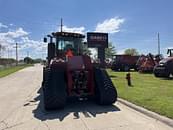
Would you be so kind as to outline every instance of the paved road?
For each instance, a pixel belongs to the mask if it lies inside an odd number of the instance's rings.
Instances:
[[[78,102],[69,103],[64,110],[57,111],[53,112],[46,112],[43,110],[41,97],[40,92],[40,87],[42,76],[42,67],[39,65],[35,65],[37,66],[27,68],[20,71],[7,77],[0,79],[0,130],[141,130],[171,130],[172,128],[156,120],[146,116],[134,110],[123,105],[124,104],[117,103],[111,106],[103,107],[99,106],[92,102],[87,101],[83,102],[82,101]]]

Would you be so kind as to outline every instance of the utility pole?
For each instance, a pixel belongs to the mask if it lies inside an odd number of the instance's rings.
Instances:
[[[160,36],[158,32],[158,53],[160,56]]]
[[[15,47],[16,51],[16,67],[18,64],[18,44],[17,42]]]

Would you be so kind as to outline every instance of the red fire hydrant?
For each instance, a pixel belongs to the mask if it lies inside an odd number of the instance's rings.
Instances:
[[[131,87],[131,76],[129,71],[126,75],[126,79],[129,87],[130,85]]]

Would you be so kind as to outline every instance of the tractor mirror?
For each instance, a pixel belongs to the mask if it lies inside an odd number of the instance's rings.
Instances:
[[[47,38],[45,36],[44,38],[44,42],[46,43],[47,42]]]

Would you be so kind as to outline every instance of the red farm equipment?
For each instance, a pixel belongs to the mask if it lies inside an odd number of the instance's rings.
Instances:
[[[155,66],[156,65],[158,64],[162,57],[159,55],[157,55],[155,56],[150,53],[147,55],[141,55],[138,60],[137,63],[138,71],[144,73],[148,73],[146,72],[151,73],[152,73]]]
[[[117,91],[107,73],[105,69],[98,66],[94,66],[91,62],[91,58],[84,54],[83,47],[87,45],[92,43],[94,48],[96,41],[100,46],[96,45],[96,47],[101,47],[101,45],[104,41],[107,45],[108,36],[101,33],[92,33],[93,36],[87,37],[87,42],[83,42],[85,37],[83,34],[66,32],[60,31],[62,32],[55,32],[50,35],[46,35],[50,38],[50,42],[48,44],[48,52],[47,63],[45,67],[44,65],[43,72],[43,80],[42,84],[44,101],[44,107],[46,110],[50,110],[64,108],[66,103],[71,97],[80,98],[80,99],[85,98],[92,99],[101,105],[109,105],[114,103],[117,99]],[[47,38],[44,38],[44,42],[47,42]],[[93,42],[89,43],[88,40]]]
[[[131,69],[137,70],[137,68],[136,64],[139,58],[139,56],[125,55],[114,55],[113,62],[111,68],[112,70],[119,71],[129,71]]]

